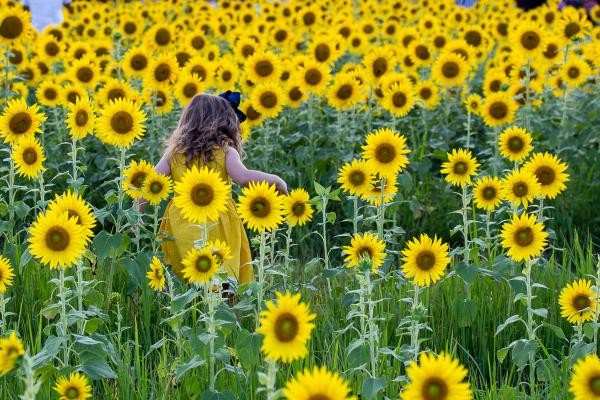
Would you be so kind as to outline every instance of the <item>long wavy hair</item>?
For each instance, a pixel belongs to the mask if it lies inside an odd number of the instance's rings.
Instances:
[[[185,155],[186,165],[198,158],[206,163],[214,160],[213,149],[216,146],[223,148],[231,146],[241,153],[241,132],[240,123],[235,112],[227,100],[218,96],[207,94],[199,94],[194,96],[190,103],[184,109],[177,126],[172,135],[166,140],[166,152],[171,158],[175,155]]]

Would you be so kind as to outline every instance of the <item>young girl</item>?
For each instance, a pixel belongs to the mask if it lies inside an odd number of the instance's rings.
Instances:
[[[229,100],[229,92],[224,97],[205,94],[196,95],[183,111],[177,127],[167,142],[166,152],[154,169],[159,173],[171,176],[175,182],[179,181],[188,169],[195,165],[199,168],[206,166],[218,172],[223,180],[229,183],[234,182],[245,187],[251,182],[265,181],[276,185],[280,192],[287,193],[287,185],[280,177],[255,170],[250,170],[245,167],[240,158],[241,146],[241,135],[240,120],[245,117],[237,108],[237,104]],[[252,259],[248,239],[232,198],[227,199],[227,211],[221,213],[218,220],[209,225],[208,240],[220,239],[230,246],[233,258],[225,261],[223,266],[229,277],[235,279],[241,284],[253,279]],[[167,237],[172,239],[165,240],[162,245],[165,263],[170,265],[179,274],[183,267],[181,261],[197,240],[202,239],[202,231],[200,227],[186,220],[172,201],[166,207],[161,227]]]

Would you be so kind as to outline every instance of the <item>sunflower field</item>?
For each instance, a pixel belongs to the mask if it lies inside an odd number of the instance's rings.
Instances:
[[[511,0],[480,0],[468,9],[443,0],[135,1],[74,1],[63,9],[64,21],[39,33],[32,27],[30,13],[16,0],[0,0],[0,399],[240,399],[337,400],[600,399],[600,359],[597,354],[600,319],[600,5],[588,10],[559,6],[555,0],[525,13]],[[289,195],[262,181],[240,187],[224,181],[211,168],[191,169],[179,181],[154,170],[185,106],[199,93],[218,94],[229,90],[241,92],[243,155],[247,166],[279,175],[288,183]],[[252,251],[247,280],[232,281],[222,267],[233,257],[228,242],[198,240],[177,269],[166,262],[163,248],[171,239],[161,228],[166,206],[171,205],[206,234],[230,201],[245,226]]]

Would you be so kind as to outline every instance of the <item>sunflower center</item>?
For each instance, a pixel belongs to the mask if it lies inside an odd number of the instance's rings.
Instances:
[[[477,47],[482,43],[482,37],[480,33],[476,31],[470,31],[466,33],[465,37],[465,41],[470,45]]]
[[[353,184],[357,186],[361,185],[365,182],[366,178],[364,173],[360,171],[353,171],[350,175],[350,180]]]
[[[192,39],[191,43],[192,47],[197,50],[201,50],[205,45],[205,40],[200,36],[196,36]]]
[[[51,56],[55,56],[59,51],[60,50],[58,46],[53,42],[48,42],[44,47],[46,53]]]
[[[9,127],[11,131],[17,134],[22,134],[28,131],[32,125],[32,119],[30,115],[26,112],[19,112],[12,117],[9,122]]]
[[[528,227],[524,227],[519,229],[515,232],[514,239],[516,243],[520,246],[524,247],[530,245],[533,241],[534,238],[532,229]]]
[[[555,44],[552,43],[547,45],[546,49],[543,53],[543,54],[546,58],[551,59],[555,58],[558,54],[558,46]]]
[[[579,24],[575,22],[569,22],[571,23],[567,24],[564,30],[564,33],[567,38],[570,38],[580,32],[581,28]]]
[[[303,93],[302,92],[299,87],[293,87],[289,92],[289,98],[293,101],[297,101],[302,98]]]
[[[155,78],[158,82],[162,82],[167,81],[170,77],[171,73],[171,69],[169,65],[164,63],[160,63],[155,69],[154,74]]]
[[[431,252],[426,250],[419,253],[416,259],[416,263],[418,268],[422,270],[430,270],[435,264],[436,259],[434,254]]]
[[[144,172],[138,172],[133,175],[131,179],[131,183],[134,187],[139,188],[141,188],[147,176],[148,175]]]
[[[354,47],[359,47],[361,44],[361,40],[358,38],[353,38],[351,42],[351,45]]]
[[[322,79],[322,75],[320,71],[316,69],[310,69],[306,72],[305,77],[305,81],[310,85],[316,85],[320,83]]]
[[[336,94],[339,100],[346,100],[350,98],[352,94],[353,90],[352,89],[352,85],[348,84],[343,84],[338,90]]]
[[[270,61],[266,60],[263,60],[258,62],[255,66],[255,72],[261,77],[267,77],[272,74],[274,70],[274,66],[273,65]]]
[[[44,94],[45,98],[49,100],[54,100],[56,99],[58,95],[57,91],[53,88],[47,88],[46,90],[45,88]]]
[[[376,78],[378,78],[382,76],[386,73],[388,67],[388,63],[386,59],[382,57],[378,57],[373,63],[373,73]]]
[[[508,24],[502,22],[497,25],[497,30],[500,35],[505,36],[508,34]]]
[[[306,208],[306,204],[305,206],[304,202],[299,201],[295,203],[294,203],[292,207],[292,211],[294,215],[299,217],[303,215],[304,215]]]
[[[31,165],[32,165],[37,161],[38,157],[37,152],[32,148],[28,148],[24,150],[22,157],[26,164]]]
[[[317,393],[318,394],[313,394],[307,399],[310,400],[333,400],[331,397],[325,394]]]
[[[77,224],[81,224],[81,218],[80,214],[77,211],[70,209],[66,211],[68,212],[67,213],[69,218],[73,218],[76,219]]]
[[[77,91],[72,91],[67,94],[67,99],[69,102],[70,103],[75,104],[77,100],[80,97]]]
[[[214,192],[212,188],[208,185],[204,184],[198,184],[194,186],[191,192],[191,196],[192,200],[196,205],[201,206],[207,206],[213,201],[214,197]]]
[[[576,79],[580,74],[579,68],[573,66],[569,68],[567,72],[568,76],[572,79]]]
[[[11,49],[11,54],[9,58],[9,61],[13,64],[17,65],[21,63],[23,61],[24,55],[23,57],[23,52],[19,51],[20,50]]]
[[[69,245],[70,241],[70,237],[68,232],[63,228],[59,226],[52,226],[48,231],[45,236],[45,242],[47,247],[53,251],[59,252],[65,250]]]
[[[250,208],[253,215],[260,218],[263,218],[269,215],[270,211],[270,205],[266,198],[260,197],[258,197],[251,202]]]
[[[405,93],[401,92],[397,92],[393,94],[392,101],[394,105],[394,106],[399,108],[404,106],[407,102],[407,97]]]
[[[247,58],[254,54],[255,50],[254,46],[246,45],[244,46],[243,46],[241,51],[244,58]],[[259,73],[258,70],[255,72]],[[258,63],[257,66],[258,68]],[[260,62],[259,63],[260,65]]]
[[[500,91],[502,83],[500,80],[496,79],[495,79],[491,81],[489,85],[489,88],[491,92],[496,92]]]
[[[260,101],[261,105],[267,108],[272,108],[276,106],[277,104],[277,97],[275,93],[268,91],[260,95]]]
[[[115,100],[123,98],[126,98],[126,95],[123,89],[119,88],[114,88],[110,90],[107,96],[107,99],[110,100]]]
[[[483,197],[487,200],[491,200],[495,199],[496,195],[496,189],[492,187],[487,187],[482,191]]]
[[[255,108],[250,105],[247,109],[246,112],[248,119],[252,121],[252,120],[256,120],[260,118],[261,117],[261,113],[256,110]]]
[[[378,161],[382,163],[390,163],[395,159],[396,155],[396,151],[394,147],[389,144],[385,143],[378,146],[375,151],[375,156]]]
[[[573,299],[572,303],[574,308],[581,312],[582,311],[590,307],[591,302],[588,296],[583,294],[579,294]]]
[[[315,52],[315,56],[318,62],[323,62],[327,60],[328,60],[331,55],[331,51],[328,45],[324,44],[320,44],[316,47]]]
[[[130,35],[136,32],[137,28],[137,26],[135,23],[131,22],[128,22],[124,24],[124,32]]]
[[[287,37],[287,31],[280,29],[275,33],[274,37],[277,42],[283,42]]]
[[[211,268],[212,264],[212,260],[207,256],[201,256],[197,258],[195,265],[198,272],[204,273],[208,272]]]
[[[556,175],[555,171],[551,168],[545,166],[541,166],[543,167],[540,167],[535,170],[535,174],[538,181],[541,185],[549,185],[553,183],[556,177]]]
[[[221,75],[222,80],[226,82],[231,80],[232,76],[232,75],[231,71],[225,70]]]
[[[80,68],[79,68],[76,75],[77,75],[78,80],[84,83],[89,83],[94,76],[94,73],[90,67],[82,67]]]
[[[130,63],[131,67],[136,71],[140,71],[146,68],[148,64],[148,59],[143,55],[139,54],[132,56]]]
[[[168,44],[171,40],[171,34],[167,29],[163,28],[160,29],[156,31],[155,40],[158,45],[163,46]]]
[[[524,143],[521,138],[517,137],[513,137],[509,139],[508,144],[509,149],[514,152],[518,152],[522,150],[524,147]]]
[[[79,392],[77,388],[73,387],[69,387],[65,392],[65,397],[67,397],[69,399],[77,399],[79,396]]]
[[[594,376],[590,378],[589,383],[589,387],[592,392],[597,396],[600,396],[600,376]]]
[[[468,168],[467,164],[465,162],[461,161],[457,162],[456,162],[453,167],[453,173],[459,175],[463,175],[467,172]]]
[[[4,19],[0,25],[0,35],[8,39],[14,39],[20,36],[24,29],[22,21],[18,17],[14,16],[9,16]]]
[[[206,69],[202,66],[200,65],[196,65],[191,69],[191,73],[193,74],[197,74],[203,81],[206,79],[207,73]]]
[[[422,88],[419,93],[421,98],[424,100],[428,100],[432,96],[432,92],[430,88]]]
[[[459,64],[453,61],[449,61],[449,62],[444,63],[442,67],[442,74],[447,78],[453,78],[459,75],[460,69]]]
[[[425,400],[442,400],[448,398],[448,387],[446,383],[441,379],[436,377],[432,377],[427,380],[423,386],[422,395]]]
[[[442,36],[436,36],[433,42],[435,47],[439,49],[444,47],[446,43],[446,39]]]
[[[527,31],[522,34],[520,40],[521,44],[525,49],[530,50],[534,50],[540,45],[541,39],[538,33],[534,31]]]
[[[524,182],[518,182],[513,185],[513,192],[515,196],[519,197],[523,197],[527,195],[528,193],[528,185]]]
[[[303,15],[303,21],[306,26],[308,26],[314,24],[316,21],[316,15],[312,12],[308,12]]]
[[[184,95],[188,98],[192,98],[198,92],[198,88],[196,84],[192,82],[191,82],[189,83],[188,83],[184,86],[183,91]]]
[[[285,313],[280,315],[275,322],[275,334],[278,340],[282,342],[289,342],[293,340],[297,336],[299,329],[299,324],[297,318],[293,315],[289,313]]]
[[[112,116],[111,121],[111,126],[114,131],[120,134],[127,134],[132,130],[134,122],[133,118],[128,112],[122,111],[118,111]]]
[[[505,118],[508,114],[508,106],[503,102],[494,102],[490,107],[489,109],[489,113],[493,118],[497,119],[501,119]]]
[[[150,186],[150,189],[151,193],[155,194],[159,194],[162,190],[163,186],[160,182],[152,182]]]

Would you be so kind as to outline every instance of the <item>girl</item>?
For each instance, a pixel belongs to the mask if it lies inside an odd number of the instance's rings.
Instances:
[[[196,95],[183,111],[177,127],[167,142],[167,149],[154,169],[159,173],[171,176],[175,182],[179,181],[188,169],[195,165],[199,168],[206,166],[217,171],[223,180],[229,183],[233,182],[245,186],[254,181],[264,181],[276,185],[280,192],[287,194],[287,185],[280,177],[255,170],[248,170],[241,161],[241,132],[240,123],[245,119],[245,115],[237,109],[239,101],[234,100],[237,93],[228,92],[219,96],[204,94]],[[209,225],[208,240],[220,239],[230,246],[233,258],[225,261],[223,266],[229,277],[243,284],[253,279],[252,259],[248,239],[232,198],[227,199],[227,211],[220,214],[219,219]],[[202,238],[201,228],[185,219],[178,208],[171,201],[166,208],[160,229],[169,238],[162,243],[165,263],[170,264],[175,272],[180,273],[182,266],[181,261],[193,246],[195,241]],[[141,209],[146,204],[139,204]]]

